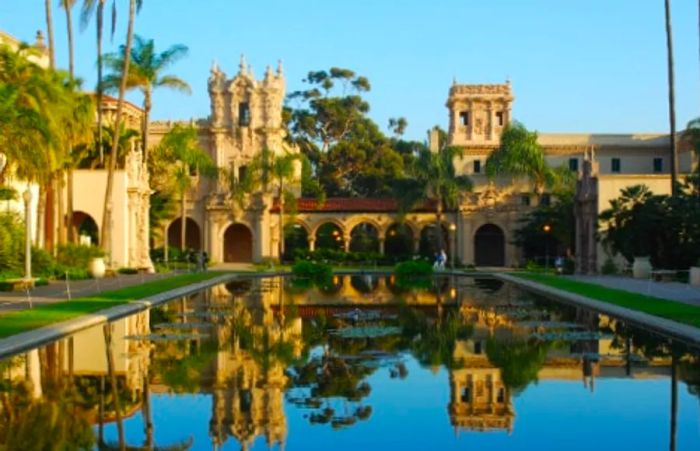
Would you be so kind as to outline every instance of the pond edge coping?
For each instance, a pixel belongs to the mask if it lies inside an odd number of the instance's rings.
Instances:
[[[540,283],[501,273],[494,273],[493,277],[513,284],[527,290],[555,301],[581,306],[618,318],[639,328],[648,330],[686,343],[696,347],[700,347],[700,328],[678,322],[646,313],[619,306],[549,286]]]
[[[146,310],[177,298],[186,296],[210,287],[242,277],[250,277],[249,275],[237,273],[230,273],[210,279],[163,292],[137,300],[127,301],[127,303],[83,315],[78,317],[0,339],[0,359],[5,359],[41,346],[94,326],[120,319],[133,314]]]

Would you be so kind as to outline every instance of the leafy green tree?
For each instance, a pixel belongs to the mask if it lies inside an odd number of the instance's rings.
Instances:
[[[139,89],[143,95],[143,104],[144,114],[142,126],[142,144],[144,161],[148,162],[148,131],[150,114],[152,107],[152,98],[154,89],[167,88],[190,94],[192,89],[185,81],[174,75],[164,75],[164,71],[187,54],[188,50],[185,45],[175,45],[160,53],[156,53],[154,39],[147,40],[137,35],[134,38],[134,45],[131,50],[128,76],[126,82],[126,89]],[[122,46],[119,52],[105,55],[105,63],[111,73],[106,76],[103,82],[106,91],[114,91],[118,89],[121,81],[121,70],[124,65],[125,46]]]
[[[538,136],[536,132],[529,131],[521,122],[513,121],[503,130],[499,147],[488,156],[485,166],[486,175],[491,178],[501,175],[526,178],[532,183],[535,194],[541,195],[545,189],[550,189],[556,193],[562,191],[573,191],[575,176],[568,168],[563,167],[553,168],[548,165],[545,159],[544,150],[538,142]]]
[[[397,139],[404,135],[408,124],[407,120],[403,117],[397,118],[390,118],[388,122],[388,126],[390,130],[395,136]]]
[[[452,146],[444,146],[434,153],[427,149],[422,149],[413,166],[411,173],[412,177],[402,179],[395,182],[395,191],[399,204],[400,211],[404,213],[427,201],[435,201],[436,238],[436,253],[445,248],[443,241],[444,237],[440,232],[442,225],[442,218],[444,210],[457,208],[462,195],[472,189],[472,181],[468,176],[456,174],[454,160],[463,156],[463,149]]]
[[[203,176],[212,177],[216,174],[215,164],[207,152],[199,146],[196,127],[190,126],[185,126],[177,124],[165,135],[159,145],[155,150],[157,160],[165,163],[166,180],[178,195],[180,200],[181,236],[181,251],[186,249],[186,203],[187,191],[195,186],[195,180],[192,175],[197,173]]]
[[[291,140],[299,146],[310,162],[310,169],[327,196],[377,197],[388,196],[392,193],[390,182],[402,175],[404,168],[401,155],[393,149],[391,143],[372,120],[367,117],[369,105],[362,95],[370,90],[370,84],[366,77],[360,76],[348,69],[332,68],[328,71],[311,71],[305,80],[309,85],[308,89],[291,93],[288,98],[289,103],[296,106],[286,108],[284,113]],[[304,187],[315,188],[317,187],[304,182]]]
[[[547,251],[558,255],[567,251],[574,252],[575,236],[575,222],[573,196],[558,196],[556,201],[548,205],[540,205],[531,212],[527,214],[519,220],[519,226],[514,232],[514,244],[523,250],[523,256],[528,259],[544,255]],[[550,225],[550,232],[544,232],[544,225]]]

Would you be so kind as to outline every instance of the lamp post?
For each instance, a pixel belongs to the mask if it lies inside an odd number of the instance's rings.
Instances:
[[[550,224],[544,224],[543,229],[544,234],[545,232],[545,272],[548,272],[549,249],[549,235],[552,229]]]
[[[32,196],[29,184],[23,194],[23,198],[25,205],[25,274],[24,279],[28,282],[32,280],[31,267],[31,227],[30,229],[31,221],[31,202]]]
[[[453,270],[454,272],[455,266],[455,249],[456,233],[455,233],[457,228],[455,224],[451,223],[449,227],[451,242],[450,251],[451,249],[451,270]]]

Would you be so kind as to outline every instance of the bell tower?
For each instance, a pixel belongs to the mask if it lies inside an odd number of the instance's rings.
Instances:
[[[455,81],[451,87],[446,105],[450,112],[450,119],[448,137],[448,144],[461,146],[498,145],[503,128],[511,121],[511,109],[514,98],[512,94],[510,80],[503,84],[459,84]]]

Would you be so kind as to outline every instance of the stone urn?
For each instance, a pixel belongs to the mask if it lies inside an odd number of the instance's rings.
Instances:
[[[102,257],[92,258],[89,262],[88,271],[92,278],[96,278],[97,279],[105,277],[106,268],[104,260]]]
[[[635,257],[634,262],[632,267],[633,277],[636,279],[649,279],[651,275],[652,268],[649,257]]]
[[[690,267],[689,280],[690,285],[695,286],[700,286],[700,266],[692,266],[694,267]]]

